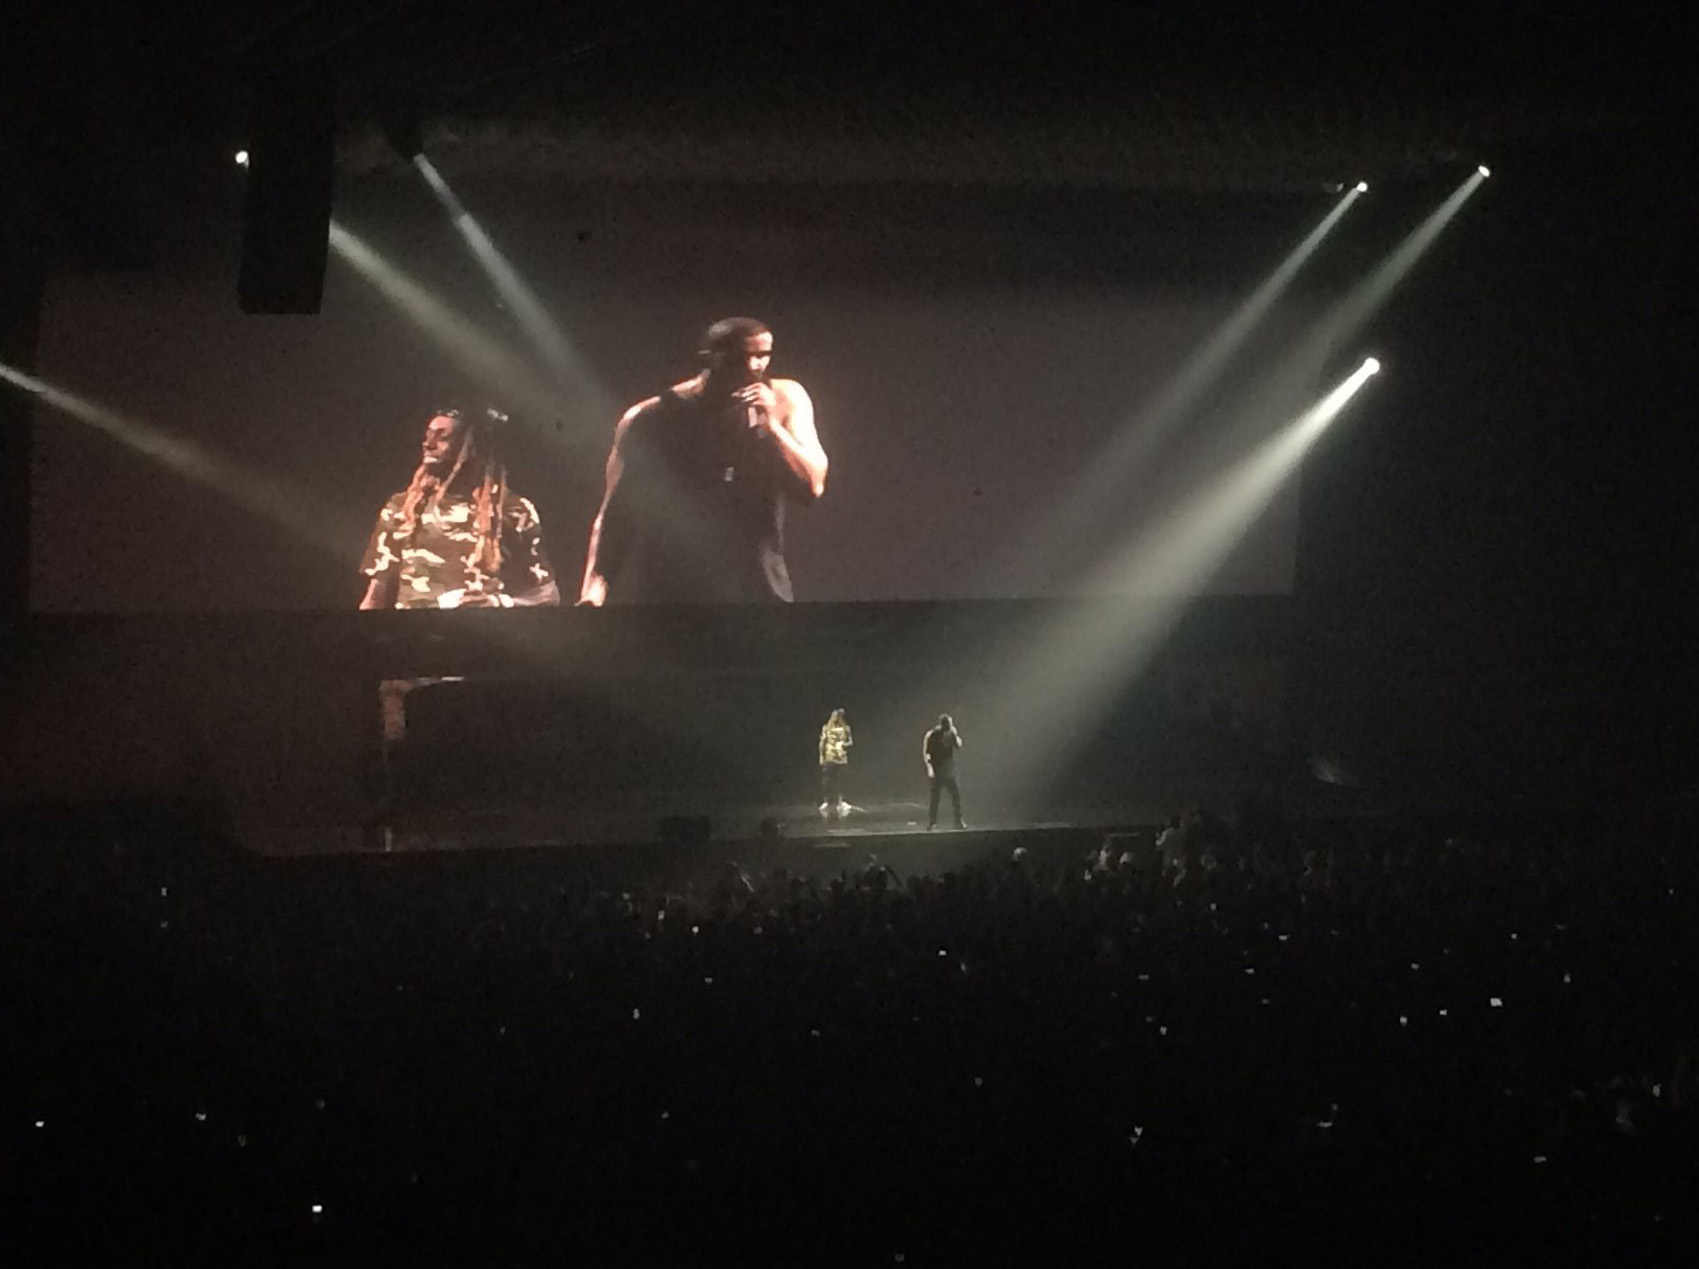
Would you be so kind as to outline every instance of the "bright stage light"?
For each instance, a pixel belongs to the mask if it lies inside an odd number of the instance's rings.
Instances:
[[[1357,192],[1362,193],[1368,192],[1369,186],[1367,182],[1361,180],[1356,184],[1355,188]]]
[[[234,159],[237,165],[245,168],[249,166],[250,162],[250,157],[249,152],[245,149],[240,149],[235,152]]]
[[[1381,368],[1381,362],[1376,358],[1371,356],[1364,361],[1363,368],[1370,375],[1378,373]]]
[[[1477,166],[1477,171],[1483,178],[1491,176],[1490,170],[1485,164]]]
[[[493,337],[481,325],[448,305],[333,218],[329,228],[329,248],[348,263],[496,399],[516,406],[521,416],[539,420],[553,418],[560,402],[557,393],[529,363]]]
[[[1094,570],[1086,590],[1091,594],[1136,596],[1136,602],[1059,615],[1051,626],[1012,651],[996,672],[991,696],[977,703],[981,731],[1022,737],[1021,745],[994,752],[981,750],[978,769],[1016,804],[1032,805],[1073,758],[1076,737],[1091,734],[1091,722],[1106,704],[1121,699],[1125,685],[1146,668],[1179,623],[1191,597],[1199,593],[1298,470],[1307,454],[1368,380],[1379,361],[1370,357],[1347,377],[1279,427],[1264,439],[1149,529],[1121,545]]]
[[[1396,248],[1328,309],[1286,359],[1285,365],[1262,385],[1246,420],[1251,433],[1259,431],[1270,407],[1281,413],[1294,407],[1308,395],[1316,381],[1337,358],[1340,348],[1352,341],[1388,300],[1484,180],[1478,171],[1471,171],[1464,181],[1397,244]]]
[[[245,510],[275,523],[303,541],[317,545],[338,558],[358,558],[351,544],[358,541],[358,529],[346,533],[338,529],[339,513],[297,489],[140,418],[121,413],[0,362],[0,379],[27,393],[59,413],[75,419],[185,479],[213,490]]]
[[[581,416],[574,421],[599,427],[618,414],[616,401],[526,281],[498,247],[430,160],[421,153],[411,159],[531,344],[545,360],[563,400]]]
[[[1013,576],[1037,587],[1054,574],[1058,560],[1077,558],[1081,550],[1102,539],[1097,527],[1100,518],[1119,506],[1134,475],[1188,418],[1198,403],[1216,385],[1236,355],[1362,193],[1360,186],[1348,189],[1323,218],[1179,370],[1154,401],[1138,410],[1078,479],[1067,498],[1058,500],[1044,523],[1025,536],[1015,555],[992,566],[1000,576]]]

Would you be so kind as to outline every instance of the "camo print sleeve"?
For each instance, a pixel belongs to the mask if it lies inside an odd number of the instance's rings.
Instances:
[[[539,515],[534,504],[525,497],[514,497],[506,513],[506,549],[508,558],[504,565],[506,589],[513,592],[524,592],[546,585],[556,578],[544,545]]]
[[[401,494],[390,498],[381,510],[367,546],[360,569],[361,573],[368,578],[377,578],[393,574],[400,568],[401,560],[392,538],[393,527],[399,513]]]

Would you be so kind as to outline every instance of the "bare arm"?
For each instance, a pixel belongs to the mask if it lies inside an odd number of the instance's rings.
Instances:
[[[625,448],[632,423],[641,411],[657,403],[660,398],[651,398],[627,411],[616,426],[615,436],[606,464],[604,497],[590,531],[585,568],[578,604],[601,608],[608,596],[610,580],[616,576],[626,548],[630,527],[624,523],[623,507],[619,492],[625,469]]]
[[[819,498],[825,490],[829,461],[817,435],[811,398],[801,384],[793,380],[777,379],[772,385],[777,407],[769,433],[778,445],[789,468],[808,489],[812,497]]]
[[[370,579],[366,591],[359,604],[359,609],[363,611],[389,609],[395,607],[398,594],[398,576],[391,572]]]

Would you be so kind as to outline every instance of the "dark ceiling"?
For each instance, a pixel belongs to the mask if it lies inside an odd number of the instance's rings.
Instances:
[[[566,173],[579,180],[849,183],[944,182],[959,186],[1293,193],[1352,179],[1418,179],[1515,151],[1686,129],[1681,70],[1689,48],[1656,5],[1423,4],[1415,14],[1329,0],[1271,3],[1017,4],[867,0],[632,0],[594,5],[495,0],[473,6],[433,0],[182,0],[117,9],[69,0],[14,26],[1,93],[10,126],[1,134],[47,224],[106,224],[172,165],[221,162],[244,140],[250,86],[261,73],[293,60],[325,65],[335,72],[342,123],[339,156],[345,180],[401,167],[379,125],[410,115],[422,123],[427,150],[443,170],[515,177]]]
[[[242,5],[182,0],[116,9],[75,3],[52,6],[18,46],[28,63],[12,83],[41,112],[152,138],[223,137],[242,128],[245,87],[257,70],[285,57],[326,63],[337,71],[350,130],[382,112],[414,107],[434,119],[481,120],[464,137],[497,136],[491,125],[717,138],[782,134],[898,150],[909,137],[967,146],[1030,135],[1109,154],[1127,145],[1173,155],[1154,167],[1181,172],[1189,155],[1241,157],[1252,181],[1281,179],[1281,167],[1322,151],[1379,163],[1424,160],[1541,132],[1602,124],[1661,107],[1687,52],[1656,6],[1421,5],[1416,16],[1365,3],[1017,4],[819,0],[632,0],[594,5],[495,0],[475,5],[426,0],[249,0]]]

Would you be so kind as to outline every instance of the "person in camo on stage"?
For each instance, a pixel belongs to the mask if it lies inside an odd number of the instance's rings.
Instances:
[[[499,443],[497,416],[475,421],[452,407],[434,411],[422,436],[420,461],[407,487],[390,497],[380,511],[361,565],[368,584],[359,606],[362,610],[540,606],[560,604],[559,587],[545,549],[539,516],[530,500],[511,492]],[[390,751],[406,736],[406,695],[441,678],[383,679],[378,688],[386,789],[388,784]]]
[[[821,816],[831,820],[839,819],[850,809],[841,792],[842,777],[849,760],[849,750],[853,744],[853,737],[843,709],[839,708],[833,710],[821,731],[819,745],[822,798],[819,809]]]

